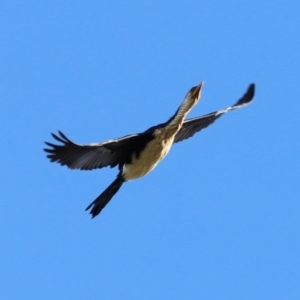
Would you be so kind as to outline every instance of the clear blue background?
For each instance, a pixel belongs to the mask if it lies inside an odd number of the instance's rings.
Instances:
[[[0,299],[276,299],[300,299],[300,235],[299,174],[300,48],[299,1],[175,1],[26,1],[2,0],[0,6],[1,187],[0,244]],[[50,164],[42,150],[44,140],[53,141],[49,133],[59,129],[78,143],[98,142],[141,131],[166,120],[175,112],[189,88],[201,82],[205,81],[201,100],[188,117],[193,117],[230,106],[244,93],[249,83],[256,82],[257,90],[255,100],[250,106],[226,115],[194,137],[174,146],[164,161],[151,173],[142,179],[126,183],[100,215],[92,221],[84,210],[115,178],[117,170],[108,168],[91,172],[71,171],[56,164]]]

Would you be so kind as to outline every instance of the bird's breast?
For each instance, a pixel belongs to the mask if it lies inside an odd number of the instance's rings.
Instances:
[[[124,164],[122,170],[122,174],[125,180],[129,180],[136,179],[142,177],[154,169],[159,162],[164,158],[169,151],[173,143],[174,137],[170,138],[161,140],[156,138],[150,141],[141,153],[137,157],[136,153],[133,153],[131,163]]]

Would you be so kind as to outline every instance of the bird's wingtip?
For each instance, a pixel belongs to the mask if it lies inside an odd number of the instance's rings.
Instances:
[[[249,90],[252,94],[252,99],[254,97],[255,91],[255,83],[252,83],[249,85],[248,92]]]
[[[251,83],[248,88],[246,92],[243,96],[235,105],[236,108],[239,107],[247,105],[252,101],[255,95],[255,84],[253,83]]]

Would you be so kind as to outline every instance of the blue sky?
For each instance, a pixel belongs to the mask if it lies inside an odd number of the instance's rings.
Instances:
[[[1,162],[2,203],[0,221],[1,243],[0,273],[1,299],[272,299],[300,299],[300,271],[299,172],[300,48],[299,3],[295,1],[188,1],[4,1],[0,5],[0,30]],[[175,112],[189,88],[201,82],[205,81],[201,100],[188,117],[195,117],[231,105],[244,93],[250,82],[256,83],[257,90],[254,102],[247,107],[224,116],[211,126],[190,139],[175,145],[167,156],[154,171],[142,179],[126,183],[99,216],[92,221],[84,210],[115,178],[118,170],[107,168],[91,172],[73,171],[55,164],[50,164],[42,150],[44,141],[52,141],[50,133],[60,130],[77,143],[98,142],[141,131],[166,120]]]

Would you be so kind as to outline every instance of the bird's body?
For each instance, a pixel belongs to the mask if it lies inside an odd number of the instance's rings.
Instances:
[[[119,166],[119,173],[114,182],[94,201],[88,206],[86,210],[91,209],[90,214],[94,217],[99,214],[106,205],[120,188],[124,182],[142,177],[154,169],[159,162],[165,157],[174,143],[178,142],[190,137],[198,131],[208,126],[223,114],[248,104],[252,99],[254,95],[254,84],[250,85],[245,95],[234,105],[224,110],[219,111],[200,117],[185,121],[185,117],[193,107],[199,100],[203,84],[202,81],[199,85],[190,89],[181,105],[174,115],[166,122],[150,128],[144,132],[133,135],[129,135],[119,139],[111,140],[106,142],[87,145],[80,145],[74,143],[66,137],[63,133],[59,132],[59,136],[52,134],[55,139],[63,144],[57,145],[46,142],[51,148],[43,149],[48,153],[48,158],[53,162],[57,162],[72,169],[91,170],[108,166],[112,167]]]
[[[124,164],[122,167],[122,174],[125,180],[130,180],[139,178],[144,176],[154,169],[159,162],[166,156],[170,149],[172,145],[174,138],[170,138],[168,139],[162,140],[158,138],[154,138],[148,143],[146,148],[138,155],[133,154],[130,163]]]

